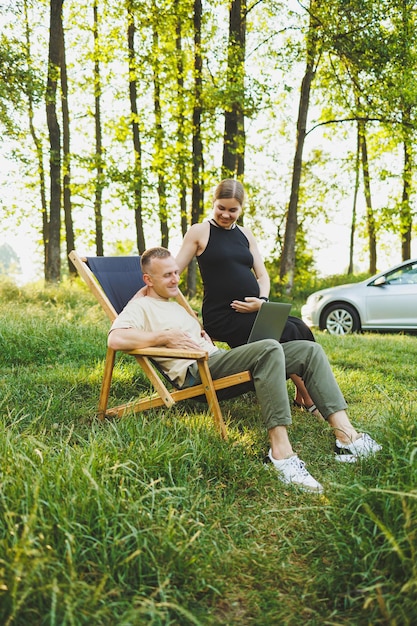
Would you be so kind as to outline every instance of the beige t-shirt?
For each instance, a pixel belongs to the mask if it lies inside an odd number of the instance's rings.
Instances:
[[[184,332],[188,332],[193,339],[206,351],[210,354],[219,349],[201,336],[201,328],[197,319],[193,317],[180,305],[175,301],[166,301],[146,296],[131,300],[113,323],[111,329],[136,328],[141,331],[155,332],[174,329],[180,329]],[[188,368],[195,360],[182,359],[158,358],[158,363],[171,380],[180,386],[184,383]]]

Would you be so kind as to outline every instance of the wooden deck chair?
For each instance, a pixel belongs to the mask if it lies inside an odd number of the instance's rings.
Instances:
[[[218,397],[232,397],[244,391],[246,387],[238,388],[252,380],[250,371],[244,371],[219,379],[213,380],[208,367],[208,354],[204,351],[175,350],[159,347],[154,347],[126,352],[134,357],[151,383],[155,391],[151,395],[108,409],[108,402],[116,354],[114,350],[107,348],[105,363],[98,408],[98,419],[115,416],[120,417],[128,410],[135,412],[162,406],[170,407],[182,400],[205,397],[217,428],[224,439],[227,435]],[[102,307],[111,322],[113,321],[132,297],[144,284],[140,267],[140,260],[138,256],[126,257],[81,257],[73,250],[69,257],[90,290]],[[152,359],[159,357],[196,359],[202,383],[185,389],[168,389]],[[191,315],[196,315],[181,291],[176,299]]]

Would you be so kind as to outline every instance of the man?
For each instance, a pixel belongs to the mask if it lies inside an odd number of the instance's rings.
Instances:
[[[178,294],[179,269],[175,259],[166,248],[156,247],[145,251],[141,258],[141,265],[146,286],[140,296],[132,299],[114,322],[108,337],[108,346],[115,350],[126,350],[160,346],[179,349],[205,349],[209,355],[209,368],[214,379],[248,369],[252,372],[253,383],[248,383],[248,389],[255,389],[270,442],[268,457],[284,483],[293,483],[306,490],[320,492],[324,489],[307,471],[304,464],[293,451],[286,428],[291,422],[291,414],[286,384],[286,380],[290,374],[297,374],[303,378],[320,413],[327,419],[336,436],[335,455],[338,460],[350,462],[373,454],[382,448],[368,434],[359,434],[351,424],[345,410],[347,405],[335,380],[323,350],[316,342],[296,341],[280,344],[274,340],[267,339],[227,350],[219,350],[201,330],[199,322],[176,302],[169,300]],[[159,359],[160,364],[171,380],[184,387],[200,382],[196,362],[192,360]]]

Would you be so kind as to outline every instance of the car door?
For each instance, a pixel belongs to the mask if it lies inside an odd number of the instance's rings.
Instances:
[[[391,271],[368,285],[366,292],[366,321],[362,327],[399,328],[417,328],[417,261]]]

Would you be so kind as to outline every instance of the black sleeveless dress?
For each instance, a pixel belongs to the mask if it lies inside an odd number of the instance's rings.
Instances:
[[[217,227],[210,223],[210,231],[209,238],[205,251],[197,259],[204,287],[202,313],[204,328],[213,339],[227,343],[232,348],[246,343],[257,313],[238,313],[229,306],[233,300],[243,300],[248,296],[259,297],[259,285],[252,270],[253,264],[253,256],[249,249],[249,242],[241,229],[237,226],[229,230]],[[300,339],[314,341],[314,337],[307,325],[299,318],[290,316],[284,329],[281,339],[281,343]]]

